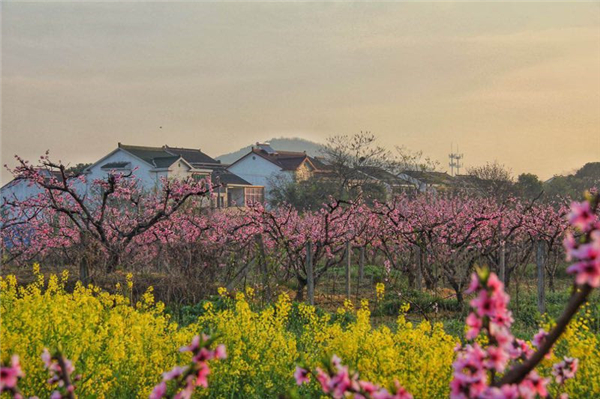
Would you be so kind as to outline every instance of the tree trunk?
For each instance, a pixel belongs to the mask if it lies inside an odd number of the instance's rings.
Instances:
[[[351,253],[352,249],[350,240],[346,244],[346,268],[345,270],[346,296],[349,300],[350,299],[351,293]]]
[[[499,267],[500,280],[506,285],[506,268],[505,249],[505,245],[503,241],[500,248]]]
[[[460,308],[462,308],[464,300],[462,289],[461,285],[457,283],[454,281],[450,281],[449,283],[455,292],[458,304]]]
[[[360,282],[364,277],[365,256],[365,248],[364,246],[360,248],[359,267],[359,284],[360,286]]]
[[[111,273],[115,271],[120,262],[120,255],[118,252],[110,251],[110,253],[106,269],[107,273]]]
[[[89,260],[87,254],[85,254],[80,258],[79,265],[79,279],[83,286],[87,286],[89,283]]]
[[[256,235],[257,239],[259,270],[262,275],[264,300],[267,303],[271,302],[272,298],[269,282],[269,278],[265,253],[264,249],[264,245],[261,235]]]
[[[538,278],[538,309],[541,314],[545,313],[545,283],[544,279],[545,275],[544,258],[544,250],[543,245],[545,244],[541,241],[538,241],[537,244],[536,259]]]
[[[555,283],[554,285],[555,277],[555,273],[553,272],[549,273],[548,274],[548,282],[550,291],[553,293],[555,292]]]
[[[312,242],[308,240],[306,247],[306,263],[307,285],[307,291],[308,301],[310,305],[314,305],[315,278],[314,273],[312,259]]]
[[[295,300],[298,302],[302,302],[304,299],[304,288],[306,284],[306,280],[302,279],[298,276],[297,279],[298,286],[297,287],[296,296]]]
[[[231,280],[230,282],[226,284],[226,288],[228,291],[232,291],[237,283],[243,279],[245,279],[249,271],[253,265],[257,260],[256,257],[255,257],[243,266]]]
[[[510,286],[511,286],[512,276],[514,269],[514,267],[509,267],[505,269],[505,289],[507,292]]]
[[[416,250],[412,250],[410,254],[408,261],[408,267],[405,268],[407,276],[408,282],[408,286],[410,287],[414,287],[415,285],[415,278],[417,258]]]
[[[422,292],[422,285],[423,275],[422,270],[423,256],[421,248],[418,245],[416,248],[416,271],[415,275],[416,283],[416,287],[419,292]]]

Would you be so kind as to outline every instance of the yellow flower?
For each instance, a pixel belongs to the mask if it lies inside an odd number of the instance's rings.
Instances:
[[[126,280],[127,288],[131,290],[133,286],[133,277],[132,273],[127,273],[126,276]]]
[[[381,302],[383,300],[385,293],[385,287],[384,283],[377,283],[375,288],[376,290],[376,292],[377,302]]]
[[[0,278],[0,297],[1,329],[0,352],[4,362],[12,353],[20,355],[25,377],[20,384],[25,395],[49,396],[48,375],[39,357],[44,347],[61,348],[83,377],[76,391],[80,397],[147,397],[164,372],[176,365],[186,364],[190,359],[189,353],[180,353],[178,348],[189,343],[194,334],[213,331],[219,343],[226,344],[228,355],[226,360],[212,363],[208,390],[197,390],[197,397],[238,397],[253,398],[276,397],[294,387],[293,372],[299,361],[311,368],[322,366],[322,360],[336,353],[343,362],[360,373],[361,378],[388,387],[396,380],[416,397],[431,398],[448,397],[457,338],[445,333],[440,323],[408,323],[405,316],[410,304],[403,303],[395,326],[373,327],[368,301],[361,301],[358,309],[347,299],[339,310],[343,313],[352,313],[355,317],[333,322],[330,314],[317,312],[313,306],[298,303],[296,311],[287,293],[280,295],[274,305],[256,311],[249,303],[254,291],[237,294],[235,299],[202,304],[204,311],[195,322],[183,328],[170,320],[162,303],[156,303],[152,288],[148,289],[137,304],[132,304],[126,296],[107,292],[95,287],[76,284],[72,292],[65,291],[66,279],[55,276],[37,278],[31,285],[19,286],[15,276]],[[553,351],[552,359],[544,362],[538,372],[545,377],[551,376],[551,366],[565,356],[577,357],[580,363],[576,378],[566,382],[563,390],[573,397],[600,397],[600,344],[596,335],[590,331],[589,307],[580,318],[573,320]],[[301,388],[303,397],[319,397],[322,393],[316,381]],[[133,288],[133,275],[126,277],[128,288]],[[219,295],[227,296],[227,290],[220,288]],[[552,326],[548,320],[545,330]]]

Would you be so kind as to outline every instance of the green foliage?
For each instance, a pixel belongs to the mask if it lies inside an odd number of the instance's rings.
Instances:
[[[518,194],[522,197],[530,200],[537,197],[543,190],[543,185],[536,174],[524,173],[518,176],[516,185],[516,189]]]
[[[297,182],[293,180],[284,178],[275,179],[272,183],[272,187],[269,193],[269,203],[274,206],[286,203],[299,210],[306,211],[313,211],[319,209],[325,201],[326,203],[330,196],[336,196],[338,193],[334,185],[327,181],[312,177],[306,180]]]

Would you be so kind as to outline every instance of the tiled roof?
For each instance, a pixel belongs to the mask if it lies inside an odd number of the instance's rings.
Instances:
[[[211,177],[215,182],[218,178],[222,184],[229,184],[250,185],[252,184],[238,176],[226,170],[224,165],[209,156],[198,149],[170,147],[166,145],[162,147],[148,147],[124,145],[119,142],[119,148],[125,150],[149,163],[157,168],[167,168],[179,159],[182,158],[195,168],[212,170]],[[123,164],[120,162],[114,162],[113,164]],[[108,164],[101,167],[105,168]]]
[[[253,153],[262,157],[266,159],[284,170],[289,171],[293,171],[297,169],[304,161],[307,157],[306,153],[300,152],[280,151],[272,153],[269,153],[259,148],[253,148],[252,151]]]
[[[152,160],[152,162],[156,168],[167,168],[181,158],[180,156],[174,155],[170,155],[172,156],[157,157]]]
[[[418,171],[407,170],[400,173],[414,178],[427,184],[453,184],[453,177],[444,172]]]
[[[178,155],[182,157],[191,164],[220,164],[219,161],[212,158],[198,149],[181,148],[165,146],[165,150],[171,154]]]
[[[315,167],[318,170],[326,168],[326,165],[312,157],[308,156],[305,152],[278,151],[270,153],[260,148],[253,148],[252,153],[256,154],[278,166],[283,170],[288,171],[295,171],[308,159]]]
[[[317,169],[322,171],[326,170],[330,170],[332,169],[331,165],[327,164],[323,158],[319,157],[310,157],[309,155],[309,158],[312,163]]]
[[[126,145],[119,143],[119,148],[120,148],[153,165],[160,168],[168,167],[174,163],[180,157],[184,159],[189,163],[200,168],[208,164],[220,165],[220,162],[212,158],[198,149],[171,147],[166,145],[162,147],[134,146],[130,145]]]
[[[110,162],[101,166],[101,169],[121,169],[130,166],[130,162]]]
[[[252,185],[252,184],[243,179],[224,168],[215,168],[211,174],[212,181],[216,183],[217,181],[222,184],[227,185],[231,184],[238,185]]]
[[[172,156],[172,154],[170,154],[160,147],[150,147],[138,146],[124,145],[119,142],[119,148],[124,150],[145,161],[150,164],[154,164],[153,161],[156,158],[161,158],[165,157]]]
[[[384,169],[380,167],[374,166],[364,166],[356,168],[361,172],[367,175],[380,181],[385,182],[391,184],[396,184],[402,182],[398,177]]]

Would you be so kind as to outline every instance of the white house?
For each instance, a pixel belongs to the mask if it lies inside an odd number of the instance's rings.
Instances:
[[[230,165],[227,169],[231,172],[252,184],[264,187],[267,196],[272,186],[274,179],[279,178],[287,178],[293,181],[297,181],[306,180],[314,174],[321,171],[323,164],[316,159],[309,156],[304,152],[279,151],[275,150],[267,143],[258,143],[249,152]]]
[[[37,184],[33,183],[29,180],[25,179],[15,178],[0,188],[0,203],[9,202],[19,202],[39,195],[44,190]],[[43,169],[39,171],[49,179],[53,177],[60,180],[63,179],[57,171],[53,173],[47,170]],[[84,192],[84,187],[81,187],[82,193]]]
[[[184,178],[191,175],[202,178],[211,174],[212,170],[201,167],[196,167],[184,159],[181,155],[167,152],[166,147],[151,147],[126,145],[119,143],[117,148],[88,167],[83,172],[86,176],[88,187],[97,179],[105,179],[107,175],[112,172],[133,173],[143,189],[151,191],[159,187],[162,178]]]
[[[409,191],[414,190],[420,192],[436,193],[441,190],[442,191],[454,186],[454,178],[445,172],[423,171],[406,170],[399,174],[398,178],[406,182],[406,187]]]
[[[190,177],[200,179],[210,176],[214,183],[219,183],[210,201],[214,207],[237,207],[244,206],[250,202],[262,202],[264,198],[262,186],[252,184],[226,169],[224,165],[197,149],[171,147],[167,146],[159,147],[136,146],[126,145],[119,143],[117,148],[88,167],[82,172],[85,176],[85,185],[81,182],[81,194],[88,194],[94,180],[106,178],[108,174],[116,172],[131,173],[138,182],[142,190],[153,191],[160,187],[162,179],[182,179]],[[43,191],[40,187],[26,180],[17,178],[3,186],[0,193],[3,202],[15,200],[20,201],[37,195]]]
[[[198,149],[171,147],[166,145],[162,147],[134,146],[119,143],[116,149],[87,168],[83,171],[87,176],[88,186],[94,179],[106,177],[107,172],[114,171],[127,173],[132,171],[145,190],[153,190],[159,187],[163,178],[183,179],[189,177],[201,179],[210,176],[214,183],[220,183],[212,198],[214,207],[233,207],[245,206],[248,202],[263,201],[263,186],[252,184],[227,170],[225,166]]]

